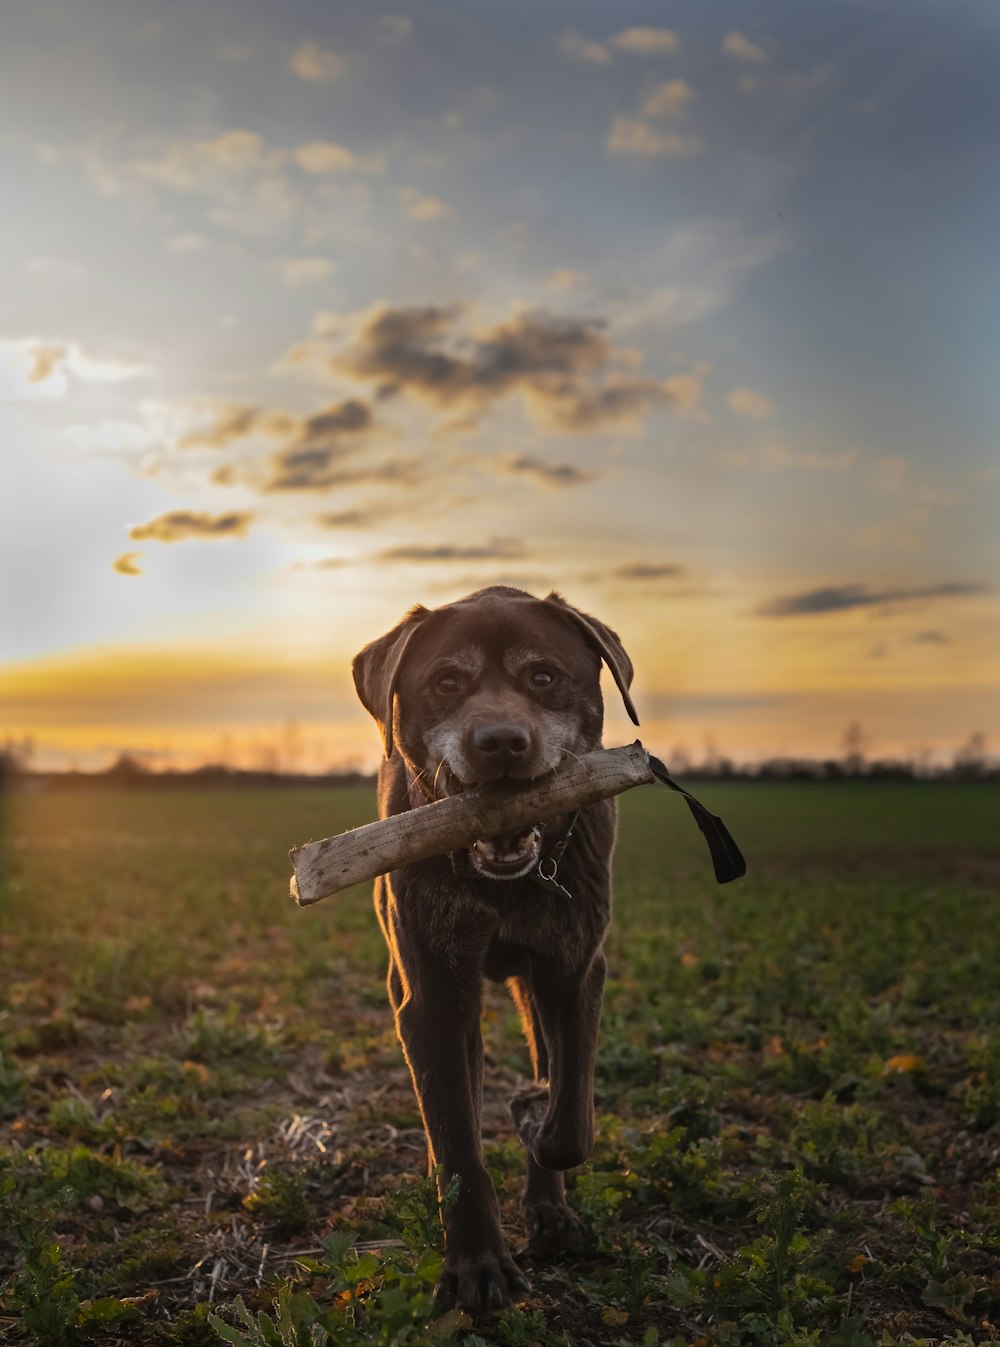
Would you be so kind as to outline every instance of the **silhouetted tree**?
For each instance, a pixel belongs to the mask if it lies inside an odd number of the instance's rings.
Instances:
[[[954,758],[954,774],[966,777],[979,777],[986,774],[988,763],[987,741],[986,736],[982,731],[975,731],[969,738],[956,752]]]
[[[867,750],[870,745],[870,738],[858,721],[854,720],[849,723],[844,733],[842,740],[843,757],[842,762],[845,773],[851,775],[861,775],[864,771]]]
[[[147,777],[149,772],[141,762],[127,753],[123,753],[103,774],[106,778],[116,784],[127,785],[135,783]]]

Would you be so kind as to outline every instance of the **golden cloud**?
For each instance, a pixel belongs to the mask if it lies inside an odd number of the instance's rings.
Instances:
[[[424,222],[448,218],[454,216],[454,209],[449,203],[439,198],[424,194],[417,188],[402,188],[400,194],[407,217],[415,221]]]
[[[568,29],[560,35],[556,43],[558,51],[566,58],[577,63],[591,65],[609,65],[612,60],[611,53],[599,42],[586,38],[574,29]]]
[[[594,480],[595,474],[568,463],[551,463],[530,455],[520,455],[507,462],[505,466],[511,474],[529,477],[541,485],[559,488],[582,485]]]
[[[135,541],[150,539],[166,542],[172,542],[191,539],[205,539],[239,537],[244,536],[253,517],[250,513],[232,513],[213,516],[183,511],[174,511],[159,516],[145,524],[134,526],[128,534]]]
[[[304,171],[316,177],[350,172],[361,173],[383,173],[385,166],[384,156],[359,156],[343,145],[330,141],[311,141],[298,146],[293,152],[293,160]]]
[[[290,60],[290,69],[300,79],[309,83],[330,83],[347,68],[344,59],[332,50],[322,48],[314,41],[306,41],[296,48]]]
[[[773,404],[766,396],[748,388],[741,387],[732,390],[727,396],[727,403],[731,409],[740,415],[752,420],[766,420],[773,414]]]
[[[618,50],[628,54],[644,56],[655,56],[675,53],[679,48],[678,38],[673,31],[661,28],[642,26],[634,26],[623,30],[612,37],[611,42]]]
[[[723,37],[721,45],[721,51],[739,60],[751,63],[764,63],[769,59],[763,48],[753,42],[740,30],[732,30]]]
[[[272,265],[285,284],[294,287],[319,284],[328,279],[333,272],[334,264],[329,258],[318,256],[304,256],[293,258],[280,258],[275,260]]]
[[[702,152],[705,147],[703,138],[695,134],[684,134],[677,132],[659,132],[639,118],[616,117],[607,141],[607,148],[614,154],[645,158],[677,158],[692,157]]]
[[[651,118],[675,117],[685,113],[696,98],[695,92],[689,83],[682,78],[661,82],[646,96],[641,106],[641,112],[644,117]]]

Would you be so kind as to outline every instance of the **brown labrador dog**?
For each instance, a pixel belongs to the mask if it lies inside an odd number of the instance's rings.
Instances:
[[[523,1210],[532,1239],[544,1245],[574,1236],[580,1227],[565,1200],[563,1172],[585,1161],[594,1141],[593,1071],[605,971],[602,947],[611,908],[611,862],[617,815],[614,800],[587,806],[574,818],[547,819],[517,835],[481,839],[464,851],[406,866],[376,881],[374,906],[389,949],[388,992],[428,1138],[429,1161],[443,1193],[457,1175],[458,1195],[444,1207],[445,1261],[437,1298],[474,1314],[502,1307],[530,1290],[501,1236],[498,1202],[484,1166],[480,1132],[483,1058],[480,1024],[484,978],[507,982],[520,1013],[536,1083],[511,1100],[515,1128],[528,1153]],[[504,778],[529,781],[548,773],[566,758],[600,747],[603,716],[600,676],[602,661],[609,666],[633,720],[638,722],[628,691],[633,668],[615,632],[552,594],[542,601],[518,589],[494,586],[437,609],[413,608],[398,626],[357,655],[353,668],[359,698],[382,728],[386,758],[378,777],[379,816],[392,816],[479,783]]]

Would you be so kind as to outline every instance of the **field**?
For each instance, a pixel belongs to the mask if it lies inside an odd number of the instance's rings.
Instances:
[[[717,889],[700,836],[678,796],[647,788],[623,799],[608,987],[597,1081],[599,1139],[593,1158],[571,1181],[571,1197],[588,1226],[584,1245],[558,1260],[518,1253],[534,1287],[529,1302],[485,1323],[432,1314],[439,1242],[418,1116],[384,999],[384,955],[366,887],[301,912],[287,901],[288,846],[371,818],[371,795],[347,790],[55,792],[6,798],[0,940],[5,998],[0,1018],[0,1339],[36,1344],[412,1344],[760,1344],[979,1343],[1000,1337],[1000,788],[991,785],[706,783],[698,793],[730,825],[751,863],[745,881]],[[514,1014],[501,987],[490,994],[486,1019],[488,1150],[514,1248],[525,1250],[516,1215],[524,1160],[505,1109],[528,1064]]]

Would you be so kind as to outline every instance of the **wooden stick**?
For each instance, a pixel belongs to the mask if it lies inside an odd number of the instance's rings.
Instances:
[[[353,829],[338,836],[306,844],[289,851],[294,871],[289,890],[299,906],[306,906],[363,881],[403,866],[527,827],[654,781],[646,751],[638,740],[629,746],[597,751],[569,761],[540,780],[528,783],[487,782],[445,799]]]

